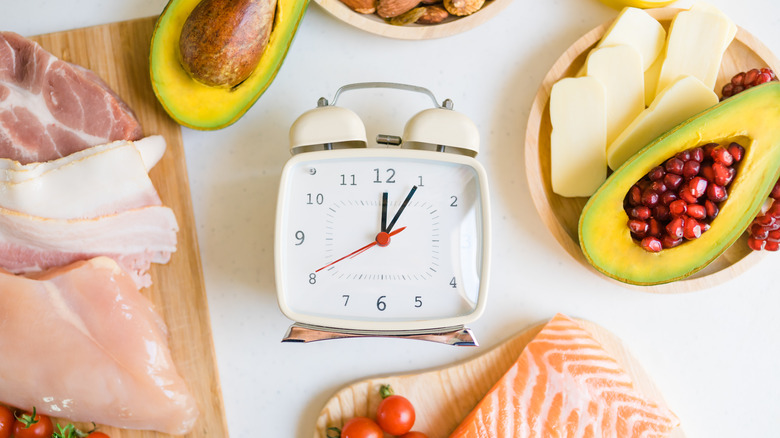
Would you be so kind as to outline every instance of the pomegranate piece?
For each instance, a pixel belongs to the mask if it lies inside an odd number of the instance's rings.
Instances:
[[[641,240],[641,244],[642,248],[648,251],[653,252],[660,252],[663,248],[661,240],[655,237],[647,237]]]

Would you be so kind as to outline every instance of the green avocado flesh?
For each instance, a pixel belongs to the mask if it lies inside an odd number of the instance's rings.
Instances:
[[[256,101],[273,81],[282,64],[308,4],[308,0],[278,0],[274,22],[269,41],[257,66],[246,80],[233,88],[209,86],[193,80],[180,64],[179,40],[184,23],[200,0],[170,0],[157,21],[151,42],[150,57],[150,74],[154,93],[166,111],[177,123],[191,128],[205,130],[221,129],[237,121]]]
[[[600,272],[622,282],[639,285],[660,284],[682,279],[704,268],[732,245],[746,229],[758,213],[780,174],[780,82],[771,82],[750,89],[725,100],[665,133],[645,147],[615,171],[588,201],[581,214],[578,229],[580,245],[586,259]],[[737,140],[746,150],[729,190],[729,198],[720,205],[720,214],[711,222],[711,227],[698,238],[655,253],[646,251],[633,239],[627,226],[629,218],[624,209],[623,201],[630,188],[653,168],[679,152],[712,142],[721,143]]]

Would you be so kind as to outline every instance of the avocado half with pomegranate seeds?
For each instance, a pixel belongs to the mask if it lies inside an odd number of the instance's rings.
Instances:
[[[156,22],[150,49],[150,72],[153,91],[165,110],[177,123],[194,129],[209,130],[221,129],[237,121],[256,101],[273,81],[283,62],[308,4],[308,0],[276,0],[275,6],[267,7],[268,0],[170,0]],[[255,30],[246,31],[247,16],[255,23],[262,21],[264,15],[271,26],[270,35],[253,35],[267,32],[267,26],[257,25]],[[242,61],[230,66],[231,71],[213,71],[221,66],[227,66],[237,60]],[[233,70],[241,70],[239,82],[235,83],[236,74]],[[227,78],[224,84],[219,83],[221,77]],[[204,31],[198,24],[210,27]],[[266,38],[262,45],[255,42]]]
[[[665,133],[645,147],[614,172],[588,201],[580,216],[578,232],[580,245],[586,259],[600,272],[622,282],[639,285],[652,285],[680,280],[704,268],[732,245],[746,229],[759,212],[780,174],[780,82],[772,82],[752,88],[725,100]],[[720,211],[710,224],[710,228],[698,238],[658,252],[647,251],[633,238],[627,225],[629,218],[624,208],[624,201],[631,187],[650,171],[678,153],[709,143],[728,144],[734,140],[746,148],[729,188],[728,198],[719,205]]]

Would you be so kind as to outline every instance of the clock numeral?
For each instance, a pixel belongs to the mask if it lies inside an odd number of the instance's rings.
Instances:
[[[311,175],[315,175],[317,172],[316,168],[313,167],[309,169],[309,174]]]
[[[316,273],[310,273],[309,276],[309,281],[308,279],[309,284],[316,284]]]
[[[344,306],[346,307],[348,303],[350,296],[351,295],[345,294],[341,296],[344,298]]]
[[[421,296],[415,296],[415,303],[414,307],[416,307],[417,308],[422,307],[422,303]]]
[[[452,288],[457,288],[457,286],[456,277],[452,277],[451,281],[448,283],[450,284]]]
[[[297,241],[299,242],[294,244],[297,246],[302,245],[305,239],[305,234],[303,231],[299,230],[300,231],[296,231],[295,235],[295,239],[299,240]]]
[[[450,205],[452,207],[456,207],[458,206],[457,202],[458,200],[457,196],[451,196],[450,198],[452,201]]]
[[[419,180],[419,182],[418,187],[422,187],[424,186],[423,183],[423,176],[418,176]]]
[[[352,186],[356,186],[356,178],[355,174],[345,175],[347,174],[342,174],[340,175],[341,179],[341,183],[338,185],[344,186],[348,185]]]
[[[383,311],[386,309],[387,305],[385,301],[383,299],[387,297],[384,295],[379,297],[376,303],[376,306],[379,311]]]
[[[382,181],[380,175],[380,168],[376,168],[372,170],[374,170],[376,174],[376,179],[372,182],[377,183],[394,183],[396,182],[394,178],[396,173],[395,169],[391,168],[386,169],[385,171],[388,175],[388,176],[385,181]]]
[[[311,193],[307,193],[307,205],[311,205],[315,203],[319,205],[323,204],[324,200],[324,198],[323,194],[319,193],[315,195]]]

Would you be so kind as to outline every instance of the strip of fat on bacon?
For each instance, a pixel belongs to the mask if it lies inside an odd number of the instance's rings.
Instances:
[[[171,434],[183,434],[191,430],[198,416],[198,406],[172,362],[164,320],[153,310],[151,302],[138,291],[130,277],[108,258],[99,257],[27,277],[0,272],[0,319],[3,329],[0,335],[0,351],[6,352],[0,362],[0,401],[14,406],[76,421],[91,422],[125,428],[162,431]]]
[[[147,287],[152,284],[148,270],[152,263],[167,263],[176,249],[178,225],[173,211],[166,206],[147,206],[89,219],[49,219],[28,215],[0,207],[0,267],[14,274],[37,272],[102,255],[110,257],[131,275],[138,287]]]
[[[142,129],[132,110],[97,74],[85,68],[59,59],[43,49],[40,45],[13,32],[0,32],[0,156],[13,159],[24,163],[49,161],[91,146],[121,139],[137,140],[143,136]]]
[[[0,206],[6,209],[44,218],[68,219],[90,218],[117,213],[121,211],[153,205],[161,205],[161,201],[147,173],[148,169],[159,160],[165,149],[165,140],[160,136],[151,136],[136,142],[120,141],[89,148],[68,156],[47,162],[22,165],[15,161],[0,158]]]

